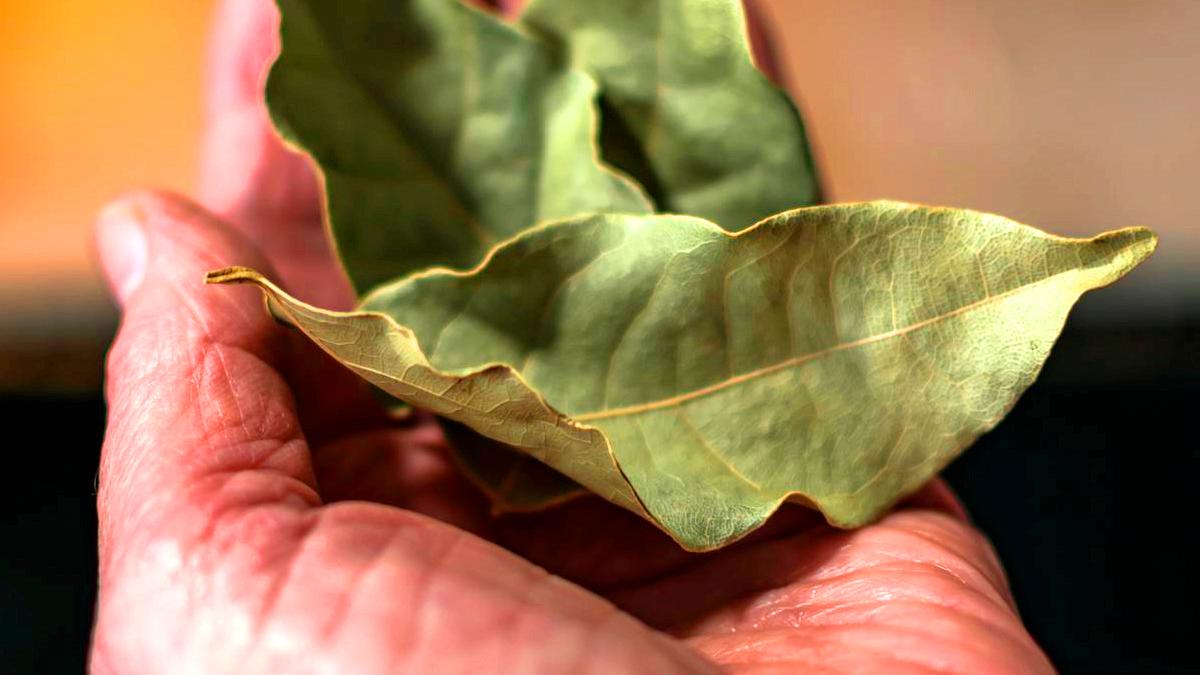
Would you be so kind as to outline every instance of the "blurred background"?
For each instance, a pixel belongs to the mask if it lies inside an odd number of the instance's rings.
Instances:
[[[1162,238],[1158,254],[1116,286],[1083,298],[1040,379],[1006,420],[951,467],[948,476],[1001,553],[1030,630],[1064,672],[1191,672],[1200,662],[1192,646],[1200,597],[1194,576],[1200,558],[1187,551],[1196,528],[1192,481],[1200,472],[1200,447],[1183,426],[1200,398],[1200,242],[1195,195],[1200,175],[1200,5],[1193,0],[909,0],[898,4],[869,1],[763,0],[788,85],[802,106],[832,200],[891,198],[994,211],[1060,234],[1083,236],[1136,223],[1152,226]],[[88,231],[102,202],[131,187],[153,185],[190,193],[196,171],[205,39],[213,1],[0,0],[0,329],[0,420],[9,432],[8,485],[0,495],[0,671],[71,672],[83,668],[95,586],[94,478],[103,423],[102,358],[117,321],[92,260]]]

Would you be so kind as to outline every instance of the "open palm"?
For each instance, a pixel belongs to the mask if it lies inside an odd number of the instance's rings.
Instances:
[[[268,126],[261,100],[261,77],[272,53],[275,15],[268,1],[229,0],[221,12],[215,50],[201,208],[174,196],[135,194],[106,208],[96,232],[99,250],[124,317],[108,363],[109,424],[103,450],[100,493],[101,577],[91,665],[96,673],[685,672],[1047,672],[1053,670],[1020,624],[995,555],[938,483],[878,524],[851,533],[832,530],[806,509],[787,508],[749,539],[715,554],[688,554],[639,518],[594,499],[583,499],[543,514],[491,519],[481,498],[449,463],[438,427],[420,414],[399,422],[382,413],[363,384],[300,337],[273,324],[250,288],[202,288],[203,272],[232,263],[272,270],[296,296],[327,307],[348,307],[354,297],[321,228],[317,182],[304,160],[282,148]]]

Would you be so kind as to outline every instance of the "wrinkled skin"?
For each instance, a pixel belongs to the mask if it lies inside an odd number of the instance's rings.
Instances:
[[[937,482],[877,524],[854,532],[834,531],[803,508],[786,509],[749,539],[715,554],[687,554],[635,516],[587,498],[544,514],[495,518],[448,461],[437,427],[421,415],[399,422],[384,416],[362,384],[296,335],[272,323],[254,289],[202,287],[203,272],[233,263],[269,270],[299,297],[327,307],[349,307],[354,299],[320,225],[317,183],[305,160],[283,149],[270,130],[261,101],[262,76],[274,48],[275,10],[262,0],[230,0],[220,12],[214,45],[201,206],[173,196],[143,191],[109,205],[97,226],[97,249],[124,316],[108,362],[109,419],[100,473],[100,590],[91,660],[94,673],[538,673],[875,672],[1036,673],[1053,671],[1016,614],[1002,571],[987,541],[971,526],[944,486]]]

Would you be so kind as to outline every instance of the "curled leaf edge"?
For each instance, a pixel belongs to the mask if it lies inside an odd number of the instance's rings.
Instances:
[[[843,521],[834,518],[821,504],[828,501],[831,495],[824,495],[821,500],[802,490],[788,490],[763,508],[764,517],[752,526],[737,532],[720,541],[698,546],[683,540],[658,520],[647,507],[618,461],[609,438],[601,429],[559,411],[511,365],[498,362],[488,363],[460,371],[443,371],[429,362],[414,333],[385,313],[365,310],[339,311],[322,309],[293,297],[256,270],[238,265],[209,271],[203,283],[220,285],[249,283],[258,287],[272,316],[284,315],[295,328],[301,325],[286,307],[289,302],[309,310],[340,318],[368,318],[385,321],[389,329],[409,338],[424,358],[429,369],[443,377],[471,380],[499,371],[506,373],[534,397],[547,413],[571,428],[586,433],[593,433],[603,440],[607,457],[638,505],[637,514],[650,522],[688,552],[704,552],[718,549],[738,541],[761,527],[786,503],[796,503],[817,510],[829,525],[841,529],[857,528],[873,522],[923,487],[923,482],[898,493],[894,499],[866,518]],[[497,252],[516,240],[577,218],[572,216],[542,222],[492,246],[477,265],[467,269],[456,269],[440,266],[431,267],[379,285],[360,300],[360,304],[389,287],[419,278],[441,275],[468,277],[476,275],[487,267]],[[1021,228],[1028,229],[1047,239],[1085,243],[1123,236],[1149,236],[1149,250],[1139,262],[1149,257],[1157,249],[1158,237],[1147,228],[1138,226],[1122,228],[1083,238],[1060,236],[1020,222],[1004,218]],[[706,219],[676,214],[629,214],[636,215],[670,216],[692,220],[731,240],[745,236],[769,222],[805,211],[826,208],[827,204],[789,210],[766,218],[740,231],[730,232]],[[1009,413],[1021,396],[1017,396],[975,436],[946,456],[933,473],[937,474],[983,434],[994,428]],[[509,509],[493,509],[493,512],[525,513],[543,510],[572,500],[587,493],[579,492],[565,495],[533,508]],[[909,208],[917,205],[891,200],[845,203],[837,206],[889,205]],[[1080,290],[1079,295],[1112,284],[1124,274],[1120,274]],[[1044,366],[1044,362],[1030,374],[1029,383],[1034,382]],[[926,209],[960,211],[952,207],[924,205]],[[333,355],[318,339],[312,339],[324,351]],[[489,488],[479,486],[491,498],[495,496]],[[477,485],[481,482],[467,472],[471,482]],[[1004,217],[985,212],[976,212],[986,216]]]

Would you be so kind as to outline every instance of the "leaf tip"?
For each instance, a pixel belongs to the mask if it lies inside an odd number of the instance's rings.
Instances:
[[[1139,226],[1126,228],[1101,234],[1091,239],[1088,243],[1096,254],[1088,268],[1092,271],[1086,277],[1090,279],[1089,287],[1094,288],[1107,285],[1116,281],[1146,260],[1154,253],[1158,245],[1158,236],[1148,228]]]
[[[1158,243],[1158,237],[1153,231],[1146,227],[1140,226],[1135,226],[1101,234],[1092,241],[1096,243],[1108,245],[1116,249],[1129,251],[1139,262],[1149,256],[1156,250]]]
[[[257,272],[249,268],[238,266],[227,267],[210,271],[205,274],[204,281],[205,285],[212,284],[219,284],[252,282],[256,283],[261,279],[261,275]]]
[[[1153,254],[1158,248],[1158,236],[1150,228],[1138,226],[1121,229],[1111,234],[1116,249],[1121,251],[1129,270],[1135,268]]]

